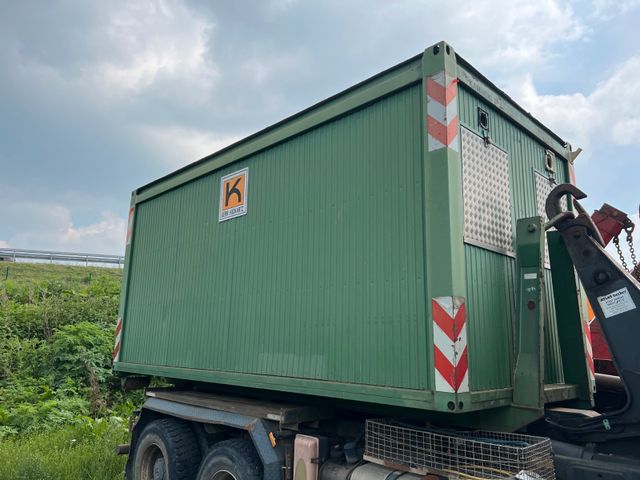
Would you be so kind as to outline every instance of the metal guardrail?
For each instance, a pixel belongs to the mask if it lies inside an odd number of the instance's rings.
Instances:
[[[121,268],[124,264],[124,256],[97,254],[78,253],[22,249],[2,248],[0,251],[0,261],[37,260],[49,261],[50,263],[67,262],[83,263],[88,266],[90,264],[102,264],[117,265]]]

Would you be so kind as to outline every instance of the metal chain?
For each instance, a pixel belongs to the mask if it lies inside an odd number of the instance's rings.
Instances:
[[[627,233],[627,238],[626,238],[629,248],[630,255],[633,266],[634,267],[632,271],[633,275],[640,281],[640,270],[638,267],[638,262],[635,251],[633,243],[633,233],[634,227],[625,229]]]
[[[633,242],[633,236],[634,226],[633,225],[625,227],[626,237],[626,241],[628,245],[630,255],[633,266],[631,273],[636,279],[640,281],[640,268],[638,268],[638,261]],[[614,244],[622,265],[625,270],[629,273],[629,268],[622,251],[620,245],[620,241],[619,236],[613,237],[613,244]]]
[[[632,232],[628,232],[627,235],[627,241],[629,248],[631,259],[634,267],[637,267],[638,263],[635,252],[633,243],[633,239]]]
[[[615,246],[622,265],[624,269],[625,269],[628,273],[629,269],[622,251],[620,247],[619,236],[617,236],[613,238],[613,243]]]

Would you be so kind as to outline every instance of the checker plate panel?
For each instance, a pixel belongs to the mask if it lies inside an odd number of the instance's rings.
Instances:
[[[515,255],[514,246],[514,234],[508,153],[493,145],[485,145],[484,139],[465,128],[461,128],[462,136],[463,195],[464,209],[464,234],[465,242],[510,255]]]
[[[539,172],[534,171],[536,195],[536,202],[537,214],[542,217],[545,223],[549,221],[549,220],[546,214],[545,205],[547,197],[557,184],[554,180],[547,177]],[[545,258],[544,262],[546,267],[549,268],[550,264],[549,254],[547,242],[545,234]],[[561,201],[561,207],[563,210],[567,210],[567,202],[565,197]]]

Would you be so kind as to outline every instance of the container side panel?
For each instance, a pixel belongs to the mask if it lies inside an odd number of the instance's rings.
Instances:
[[[474,348],[469,350],[469,364],[473,366],[475,374],[470,377],[471,391],[498,389],[510,386],[513,368],[513,325],[511,319],[515,318],[515,292],[513,288],[515,281],[515,265],[510,257],[471,245],[465,245],[465,254],[467,265],[467,282],[468,288],[467,311],[469,330],[469,338],[473,339]]]
[[[146,232],[154,231],[153,235],[143,234],[136,237],[135,253],[130,260],[130,274],[127,298],[126,317],[133,318],[132,322],[125,322],[123,336],[131,340],[131,345],[129,349],[123,346],[120,356],[120,361],[129,361],[133,359],[155,365],[166,365],[166,334],[171,318],[166,314],[173,308],[175,285],[175,279],[171,273],[175,271],[177,263],[175,238],[178,230],[179,204],[164,196],[158,202],[142,204],[137,207],[137,231]],[[172,220],[158,226],[157,218],[166,218]],[[155,348],[140,348],[140,345],[153,345]],[[136,271],[143,265],[143,271]]]
[[[322,380],[425,390],[430,358],[426,351],[422,164],[421,159],[420,86],[412,86],[368,106],[140,204],[128,304],[123,360],[131,363]],[[220,178],[247,166],[249,170],[247,215],[218,223]]]
[[[504,376],[505,369],[496,369],[494,364],[496,353],[493,341],[486,341],[480,330],[491,332],[496,331],[499,335],[498,340],[514,345],[513,338],[518,336],[513,327],[507,328],[507,324],[515,325],[516,306],[514,293],[517,289],[515,270],[515,259],[509,256],[496,254],[474,246],[466,245],[468,287],[470,300],[468,305],[469,313],[469,326],[475,330],[470,336],[473,342],[469,350],[472,357],[470,364],[477,361],[476,368],[482,365],[482,370],[490,375],[475,375],[472,388],[478,390],[511,386],[509,376]],[[484,133],[479,124],[479,108],[489,114],[489,135],[493,143],[507,152],[510,165],[513,222],[517,219],[537,215],[535,172],[545,173],[545,147],[525,130],[513,123],[503,114],[462,85],[458,91],[460,123],[480,135]],[[545,329],[545,383],[563,383],[562,366],[553,301],[551,277],[548,270],[545,276],[547,283],[547,311]],[[566,181],[566,164],[558,157],[555,178],[558,183]],[[492,279],[504,275],[504,282],[482,281],[476,281],[482,278]],[[495,291],[504,287],[509,293]],[[507,358],[505,352],[500,351],[501,358]],[[501,260],[493,259],[495,255],[501,256]],[[497,308],[487,307],[493,303]]]

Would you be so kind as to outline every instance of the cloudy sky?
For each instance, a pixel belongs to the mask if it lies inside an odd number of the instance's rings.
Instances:
[[[590,194],[589,209],[606,201],[637,215],[640,187],[640,0],[598,0],[578,2],[558,0],[463,1],[321,0],[223,1],[137,0],[94,2],[67,0],[43,2],[2,0],[0,8],[0,246],[109,253],[122,253],[130,192],[137,187],[216,150],[413,55],[442,39],[565,139],[585,150],[576,163],[579,185]]]

